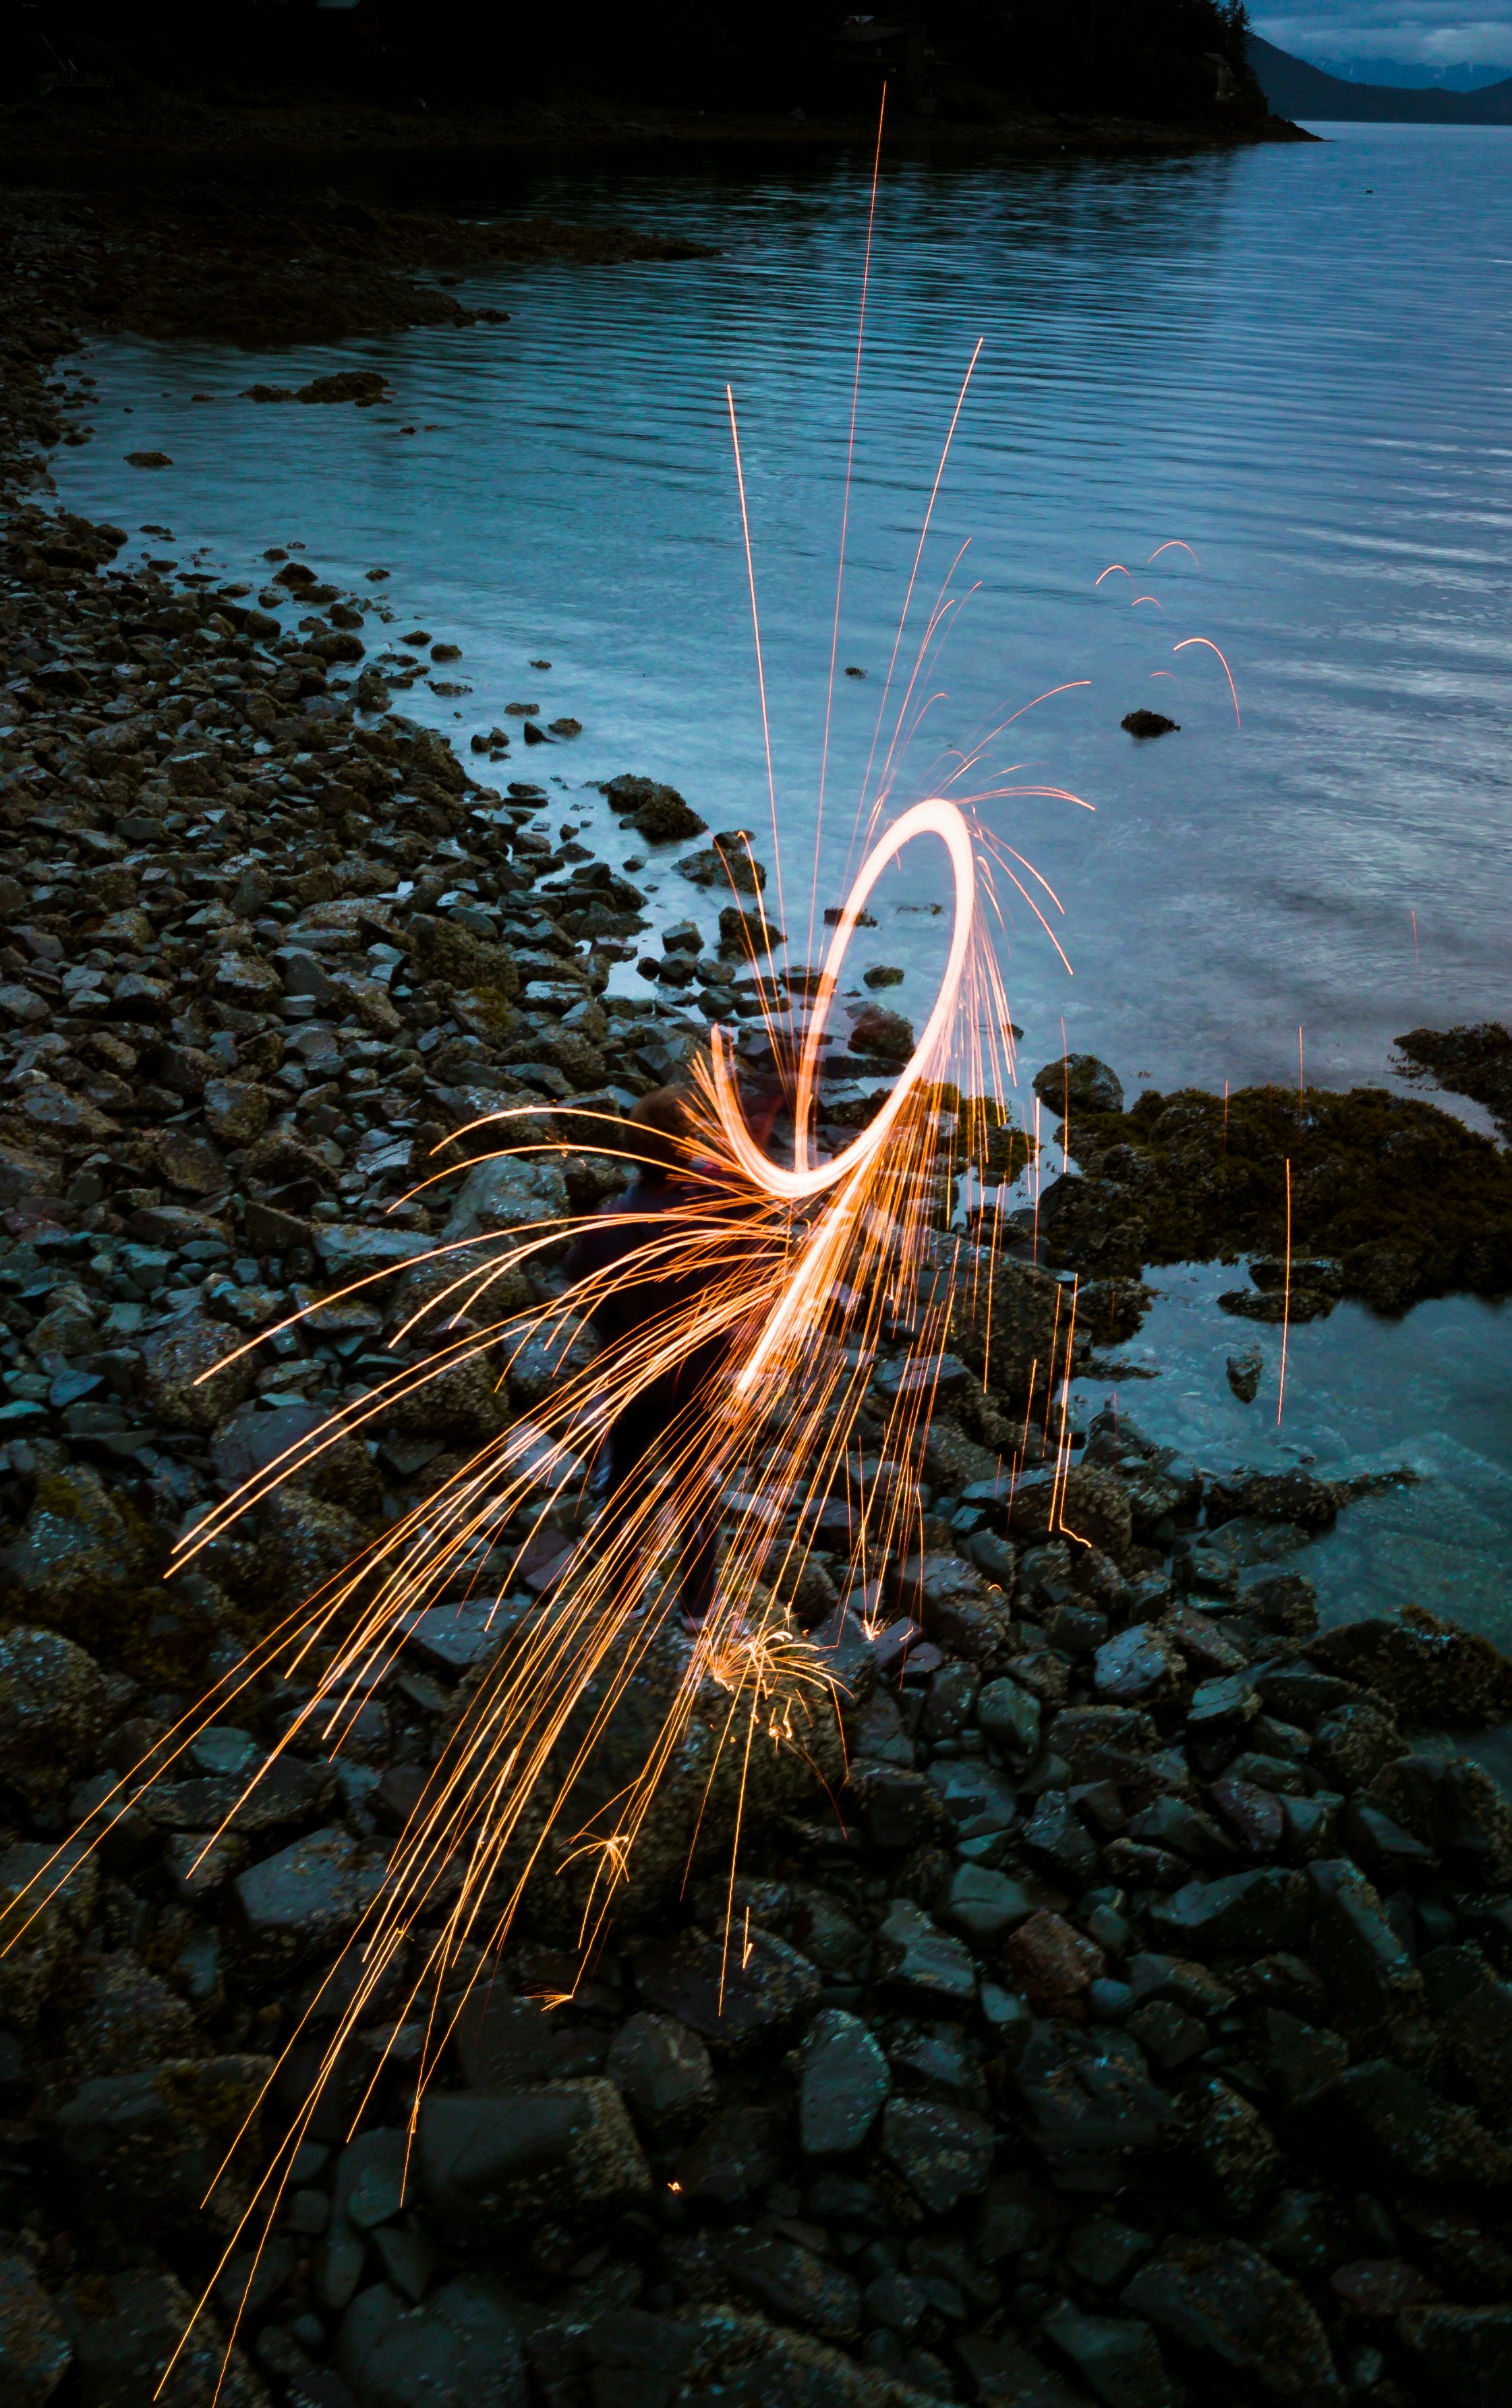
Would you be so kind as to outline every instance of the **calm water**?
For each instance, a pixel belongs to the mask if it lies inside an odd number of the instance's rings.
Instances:
[[[1512,712],[1512,136],[1496,129],[1330,127],[1326,143],[1167,163],[891,164],[878,194],[839,649],[833,729],[820,886],[836,896],[876,731],[885,749],[926,619],[943,589],[959,597],[917,687],[897,797],[932,792],[981,737],[1048,687],[1089,679],[1016,722],[966,786],[1048,783],[1090,802],[993,799],[981,815],[1050,882],[1071,977],[1026,910],[1010,914],[1009,986],[1031,1068],[1067,1042],[1110,1058],[1128,1086],[1295,1077],[1300,1025],[1309,1079],[1333,1086],[1388,1077],[1391,1039],[1409,1025],[1512,1013],[1507,722]],[[464,736],[519,698],[584,722],[576,746],[515,754],[514,775],[555,775],[575,820],[605,824],[586,781],[631,767],[677,782],[714,825],[766,825],[765,773],[725,384],[739,407],[789,894],[810,869],[869,180],[863,162],[714,163],[550,173],[467,188],[474,207],[675,227],[721,247],[708,262],[502,271],[464,284],[461,298],[510,309],[509,324],[263,357],[121,342],[96,351],[99,439],[59,459],[64,498],[102,517],[170,523],[176,557],[250,575],[264,544],[294,538],[338,578],[389,566],[395,636],[415,624],[463,646],[461,698],[413,688],[405,706]],[[1350,1308],[1301,1344],[1285,1440],[1323,1456],[1433,1435],[1512,1468],[1503,1314],[1452,1300],[1390,1332]],[[1274,1412],[1225,1402],[1220,1347],[1236,1330],[1177,1282],[1160,1329],[1188,1369],[1163,1376],[1162,1412],[1255,1455]],[[925,860],[883,893],[871,954],[906,967],[903,1006],[921,1017],[942,931],[914,908],[942,892]],[[392,377],[395,406],[365,411],[263,408],[235,397],[255,378],[283,382],[356,364]],[[886,712],[886,674],[943,439],[977,339],[983,343],[940,491]],[[1141,748],[1118,724],[1135,705],[1165,709],[1182,732]],[[1338,1575],[1399,1588],[1405,1541],[1386,1533],[1378,1566]],[[1448,1602],[1454,1579],[1423,1555],[1413,1594]],[[709,908],[667,871],[657,908]],[[176,466],[149,477],[121,455],[159,446]],[[1239,688],[1240,728],[1219,660],[1188,636],[1220,645]]]

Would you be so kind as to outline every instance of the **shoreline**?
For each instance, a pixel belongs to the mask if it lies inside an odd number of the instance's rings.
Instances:
[[[350,2079],[376,2084],[355,2141],[335,2105],[309,2142],[224,2394],[240,2408],[368,2408],[381,2397],[585,2402],[649,2366],[672,2403],[734,2388],[777,2407],[928,2408],[931,2400],[1170,2408],[1223,2380],[1273,2408],[1482,2401],[1509,2358],[1512,1812],[1448,1734],[1512,1717],[1512,1663],[1429,1616],[1318,1629],[1308,1581],[1274,1561],[1348,1511],[1361,1485],[1187,1461],[1098,1414],[1059,1466],[1027,1410],[1063,1293],[1010,1226],[980,1269],[995,1309],[991,1385],[964,1305],[919,1468],[917,1541],[869,1594],[852,1584],[849,1503],[826,1503],[794,1610],[846,1698],[847,1753],[825,1797],[794,1757],[741,1860],[745,1956],[723,1967],[721,1885],[666,1885],[617,1926],[570,2004],[539,2007],[573,1975],[551,1914],[522,1920],[433,2093],[494,2151],[492,2191],[476,2200],[430,2151],[407,2206],[395,2185],[412,2029],[377,2000]],[[335,1303],[218,1390],[197,1373],[336,1281],[423,1251],[453,1204],[384,1213],[451,1130],[508,1101],[617,1111],[678,1069],[716,996],[744,1000],[699,891],[700,953],[672,947],[648,996],[601,1001],[609,953],[639,950],[645,896],[594,858],[580,811],[535,783],[523,716],[479,752],[518,772],[504,796],[392,702],[449,645],[390,634],[382,570],[343,592],[273,545],[263,591],[176,566],[116,571],[125,535],[45,505],[37,421],[62,422],[44,372],[76,339],[64,298],[8,339],[0,624],[7,644],[0,882],[0,1292],[6,1298],[0,1721],[0,1905],[270,1622],[454,1469],[495,1427],[492,1377],[455,1379],[294,1477],[249,1528],[165,1590],[167,1549],[195,1514],[391,1371],[392,1304]],[[351,1751],[295,1755],[261,1819],[200,1850],[308,1691],[270,1676],[69,1885],[0,1977],[9,2164],[0,2196],[0,2336],[36,2335],[52,2369],[139,2366],[146,2398],[214,2260],[197,2202],[217,2154],[356,1918],[359,1878],[398,1831],[474,1674],[513,1642],[466,1625],[415,1646],[374,1691]],[[1198,1226],[1250,1255],[1276,1217],[1271,1095],[1231,1098],[1234,1154],[1215,1153],[1211,1096],[1117,1097],[1087,1060],[1039,1073],[1084,1168],[1040,1200],[1056,1260],[1084,1272],[1095,1346],[1138,1328],[1142,1269]],[[1356,1262],[1319,1186],[1316,1309],[1343,1288],[1400,1305],[1467,1273],[1505,1202],[1505,1156],[1427,1104],[1311,1094],[1319,1145],[1379,1218]],[[359,227],[371,312],[414,307],[407,220]],[[649,849],[708,842],[704,824],[649,781],[618,796]],[[1417,1058],[1496,1100],[1496,1055],[1437,1039]],[[887,1488],[885,1375],[872,1402],[852,1504]],[[586,1142],[563,1171],[578,1210],[622,1182]],[[81,233],[14,212],[40,279]],[[1432,1254],[1405,1238],[1457,1146]],[[502,1189],[481,1226],[528,1223],[537,1199]],[[186,2398],[207,2408],[220,2352],[212,2325]],[[510,1387],[519,1415],[550,1370],[526,1364]],[[146,273],[121,321],[164,306]],[[887,1062],[856,1056],[857,1109]],[[1257,1261],[1252,1319],[1277,1318]]]
[[[587,101],[495,111],[408,109],[335,102],[293,108],[224,108],[162,97],[140,109],[73,114],[74,143],[59,141],[36,107],[0,108],[0,176],[10,182],[9,162],[54,161],[59,166],[150,155],[162,161],[198,161],[229,151],[264,159],[331,156],[362,150],[408,158],[446,149],[488,156],[530,158],[552,150],[777,148],[802,151],[857,148],[870,157],[876,142],[876,120],[804,118],[792,112],[737,116]],[[887,125],[885,152],[996,150],[1006,157],[1238,149],[1261,142],[1317,140],[1291,121],[1274,117],[1229,129],[1210,123],[1161,125],[1139,120],[1022,110],[997,121],[957,122],[906,115],[895,107]]]

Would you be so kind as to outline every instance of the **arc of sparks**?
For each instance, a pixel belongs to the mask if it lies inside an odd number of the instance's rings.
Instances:
[[[1191,545],[1183,539],[1170,539],[1156,548],[1149,557],[1146,565],[1150,565],[1165,552],[1172,549],[1180,549],[1186,551],[1195,565],[1199,566],[1196,553]]]
[[[1234,681],[1227,660],[1220,649],[1212,639],[1200,636],[1183,639],[1173,647],[1173,652],[1177,652],[1194,645],[1204,646],[1215,652],[1222,666],[1229,686],[1235,714],[1236,725],[1243,726]]]
[[[1132,573],[1124,564],[1115,562],[1108,566],[1094,581],[1094,591],[1110,574],[1122,573],[1134,582]]]

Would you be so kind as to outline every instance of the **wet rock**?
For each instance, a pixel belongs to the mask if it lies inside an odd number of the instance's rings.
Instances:
[[[649,2196],[652,2180],[619,2093],[607,2080],[591,2079],[504,2095],[431,2092],[421,2106],[417,2148],[420,2181],[438,2232],[455,2245],[472,2245],[528,2231],[533,2224],[569,2214],[590,2218]]]
[[[1105,1064],[1093,1055],[1075,1054],[1048,1062],[1034,1075],[1032,1084],[1036,1095],[1052,1110],[1061,1111],[1068,1100],[1071,1107],[1089,1112],[1122,1112],[1124,1093],[1116,1073]]]
[[[270,2408],[269,2396],[238,2347],[230,2349],[212,2312],[195,2312],[195,2301],[172,2274],[144,2270],[121,2270],[81,2280],[58,2303],[74,2349],[75,2374],[79,2408],[138,2408],[151,2401],[165,2408]]]
[[[1512,1718],[1512,1660],[1484,1639],[1418,1606],[1407,1605],[1394,1619],[1372,1618],[1348,1624],[1322,1636],[1313,1652],[1316,1662],[1343,1677],[1362,1684],[1385,1699],[1410,1727],[1476,1726]]]
[[[1240,1401],[1247,1403],[1254,1401],[1264,1369],[1264,1355],[1258,1345],[1249,1345],[1237,1350],[1226,1357],[1225,1373],[1229,1388]]]
[[[604,2069],[645,2129],[660,2143],[685,2134],[706,2117],[717,2102],[717,2087],[707,2051],[698,2034],[671,2015],[644,2012],[632,2014],[614,2036]]]
[[[15,2408],[41,2408],[52,2397],[71,2363],[72,2350],[61,2321],[27,2259],[14,2254],[0,2258],[0,2394]]]
[[[840,2010],[825,2010],[816,2016],[806,2033],[800,2056],[799,2088],[799,2144],[807,2156],[845,2155],[862,2146],[891,2090],[892,2079],[886,2057],[867,2025],[860,2017]],[[829,2338],[844,2338],[844,2333],[831,2332]]]
[[[136,2073],[91,2079],[59,2108],[55,2122],[56,2151],[84,2218],[160,2236],[185,2238],[203,2232],[206,2220],[222,2235],[233,2231],[249,2200],[246,2184],[238,2171],[221,2175],[221,2166],[272,2070],[266,2057],[228,2057],[169,2061]]]
[[[1500,2408],[1512,2383],[1512,2306],[1502,2302],[1491,2306],[1416,2305],[1405,2308],[1396,2321],[1397,2335],[1431,2399],[1453,2402],[1453,2408]]]
[[[1109,1702],[1141,1706],[1163,1701],[1179,1688],[1185,1677],[1185,1661],[1178,1648],[1159,1625],[1138,1622],[1097,1648],[1092,1670],[1098,1697]]]
[[[1138,739],[1148,739],[1157,738],[1170,732],[1179,732],[1179,724],[1163,714],[1142,708],[1128,712],[1120,722],[1121,728]]]
[[[56,1801],[105,1728],[110,1690],[99,1668],[83,1649],[53,1630],[21,1626],[0,1636],[0,1780],[36,1811]],[[43,1608],[77,1599],[91,1575],[98,1579],[97,1549],[110,1523],[125,1537],[94,1474],[76,1475],[57,1482],[61,1493],[51,1504],[39,1500],[29,1519],[19,1554],[32,1602]],[[61,1507],[78,1499],[91,1517],[64,1515]]]
[[[1307,1528],[1327,1528],[1336,1517],[1339,1500],[1332,1484],[1295,1469],[1281,1473],[1244,1471],[1209,1483],[1207,1493],[1210,1518],[1244,1517],[1291,1522]]]
[[[361,2408],[524,2408],[529,2395],[521,2341],[511,2295],[494,2276],[468,2272],[453,2278],[421,2306],[412,2307],[386,2284],[361,2292],[346,2313],[337,2340],[335,2363]]]
[[[991,2126],[976,2114],[924,2100],[894,2098],[888,2101],[881,2117],[880,2145],[883,2157],[904,2180],[929,2215],[947,2215],[964,2199],[980,2194],[986,2187],[991,2169],[994,2143]]]
[[[1187,2097],[1192,2152],[1212,2181],[1225,2214],[1247,2225],[1254,2219],[1279,2181],[1283,2168],[1283,2157],[1267,2126],[1253,2104],[1222,2079],[1215,2077],[1196,2086]]]
[[[1123,2292],[1123,2303],[1198,2358],[1213,2359],[1258,2386],[1266,2396],[1304,2408],[1325,2408],[1343,2395],[1324,2329],[1299,2285],[1275,2270],[1258,2252],[1235,2241],[1168,2241],[1133,2277]]]
[[[612,807],[631,821],[639,835],[648,842],[679,841],[706,832],[706,824],[691,808],[678,790],[649,779],[625,773],[608,781],[603,789]]]

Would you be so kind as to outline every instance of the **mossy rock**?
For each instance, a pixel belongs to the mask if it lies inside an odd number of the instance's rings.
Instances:
[[[1487,1138],[1427,1102],[1370,1087],[1336,1093],[1267,1086],[1242,1090],[1227,1098],[1196,1089],[1142,1095],[1128,1112],[1073,1111],[1073,1141],[1084,1173],[1061,1191],[1046,1234],[1051,1261],[1102,1276],[1129,1274],[1146,1264],[1277,1254],[1285,1246],[1290,1177],[1291,1251],[1340,1265],[1343,1291],[1395,1313],[1426,1296],[1461,1288],[1499,1295],[1512,1288],[1512,1159]]]

